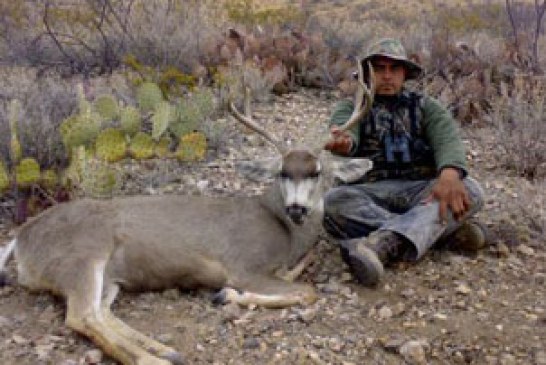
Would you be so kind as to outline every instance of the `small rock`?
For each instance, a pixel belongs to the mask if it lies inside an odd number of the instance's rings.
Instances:
[[[426,365],[427,363],[424,346],[424,343],[421,341],[412,340],[403,344],[400,349],[400,354],[404,357],[405,361],[412,365]]]
[[[534,249],[526,245],[521,244],[519,245],[518,245],[516,249],[517,251],[518,252],[526,256],[527,256],[531,257],[535,255],[535,253]]]
[[[169,333],[163,333],[165,334],[160,334],[156,336],[157,341],[167,345],[172,344],[173,339],[173,335]]]
[[[248,337],[244,339],[243,346],[242,344],[243,349],[256,349],[260,347],[260,343],[258,339],[254,337]]]
[[[500,356],[499,363],[501,365],[515,365],[516,363],[516,358],[511,354],[505,353]]]
[[[16,344],[20,345],[24,345],[30,342],[29,340],[19,335],[15,334],[12,337],[12,341]]]
[[[86,351],[83,358],[84,364],[99,364],[102,360],[103,356],[103,352],[101,350],[97,349]]]
[[[467,285],[463,283],[457,286],[455,290],[457,294],[468,295],[472,291],[470,287]]]
[[[391,308],[385,305],[386,306],[381,307],[378,312],[378,316],[379,320],[384,320],[389,319],[393,316],[393,312]]]
[[[318,309],[313,307],[309,307],[298,312],[298,318],[304,322],[307,323],[311,322],[316,316],[318,312]]]

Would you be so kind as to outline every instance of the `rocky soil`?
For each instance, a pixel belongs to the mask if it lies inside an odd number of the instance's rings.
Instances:
[[[314,283],[321,298],[311,306],[274,310],[211,305],[211,292],[181,292],[175,289],[153,293],[122,293],[113,307],[115,314],[138,330],[181,351],[190,364],[426,364],[546,364],[546,280],[544,230],[544,191],[538,186],[508,174],[491,153],[496,141],[487,130],[464,130],[472,174],[482,182],[487,195],[486,206],[479,216],[491,231],[491,245],[476,255],[435,249],[416,265],[401,264],[388,269],[383,284],[377,289],[362,288],[353,280],[335,248],[324,240],[318,243],[316,261],[305,271],[301,280]],[[11,285],[0,289],[0,364],[32,365],[37,364],[115,364],[87,339],[64,326],[65,302],[46,293],[31,293],[16,284],[15,261],[8,266]],[[271,156],[275,152],[253,135],[242,133],[233,120],[220,120],[213,124],[221,137],[216,150],[206,162],[190,165],[150,161],[139,165],[126,163],[127,180],[122,188],[125,194],[204,194],[208,195],[255,194],[262,186],[239,179],[233,168],[234,161]],[[256,105],[255,118],[286,140],[318,140],[313,133],[326,119],[336,99],[327,92],[304,91],[275,99],[274,103]],[[3,227],[3,238],[8,238],[8,227]]]

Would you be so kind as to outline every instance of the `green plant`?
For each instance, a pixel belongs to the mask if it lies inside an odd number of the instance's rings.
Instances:
[[[156,144],[154,148],[154,155],[160,158],[165,158],[170,156],[171,150],[170,152],[171,139],[167,137],[162,137]]]
[[[95,144],[96,152],[96,156],[102,160],[108,162],[115,162],[120,160],[124,158],[126,154],[127,148],[127,143],[124,135],[122,131],[118,129],[112,128],[107,128],[99,133],[96,140]]]
[[[191,162],[203,160],[205,156],[207,148],[207,143],[206,138],[204,134],[199,132],[195,132],[184,135],[180,138],[180,142],[175,154],[178,160],[185,162]]]
[[[136,108],[131,106],[127,106],[122,108],[120,112],[120,125],[123,132],[128,135],[132,136],[139,132],[141,127],[141,119],[139,110]]]
[[[36,160],[32,158],[23,158],[20,162],[15,168],[15,172],[16,182],[18,188],[27,188],[30,186],[39,182],[41,177],[40,167]]]
[[[10,122],[10,153],[11,163],[14,165],[18,164],[22,157],[22,149],[19,140],[18,136],[17,127],[19,117],[18,117],[20,110],[20,104],[18,100],[14,99],[10,103],[9,107],[10,111],[9,124]]]
[[[159,103],[164,100],[163,94],[161,90],[158,85],[152,82],[143,82],[138,88],[136,93],[136,97],[139,107],[144,111],[150,111],[154,110]]]
[[[166,101],[161,101],[156,105],[152,119],[152,138],[157,141],[164,133],[167,129],[172,118],[174,114],[170,103]]]
[[[47,169],[41,173],[41,184],[45,189],[49,190],[53,190],[58,186],[59,180],[58,174],[52,169]]]
[[[101,124],[99,115],[93,112],[89,109],[82,114],[72,115],[63,121],[60,126],[60,131],[63,143],[68,151],[71,151],[73,148],[81,145],[88,146],[93,142],[99,133]]]
[[[10,178],[8,172],[4,163],[1,159],[0,161],[0,194],[4,193],[10,186]]]
[[[175,107],[174,119],[170,124],[169,128],[174,135],[179,139],[186,134],[193,132],[199,129],[201,122],[215,111],[214,99],[212,93],[209,89],[201,89],[195,91],[192,95],[178,103]]]
[[[138,160],[152,158],[154,155],[154,142],[151,136],[143,132],[138,132],[133,138],[130,143],[129,148],[129,152],[133,158]]]
[[[103,94],[94,99],[93,104],[93,109],[105,120],[114,120],[118,118],[119,114],[119,109],[118,104],[115,98],[111,95]]]
[[[95,158],[90,158],[85,160],[81,175],[81,179],[78,188],[82,191],[85,196],[96,198],[111,198],[115,190],[119,188],[119,184],[121,180],[120,173],[114,168],[106,164],[105,162]]]

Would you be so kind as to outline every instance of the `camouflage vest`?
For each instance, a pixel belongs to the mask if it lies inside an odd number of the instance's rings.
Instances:
[[[359,157],[366,157],[372,159],[374,163],[374,169],[366,174],[365,181],[372,181],[386,179],[408,179],[413,180],[434,178],[436,171],[433,152],[425,137],[421,122],[423,115],[423,95],[413,92],[403,90],[400,95],[384,102],[378,97],[369,115],[360,125],[360,141],[355,155]]]

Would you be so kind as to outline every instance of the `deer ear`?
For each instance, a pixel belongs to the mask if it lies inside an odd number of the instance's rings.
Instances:
[[[332,173],[335,178],[340,180],[345,183],[349,183],[357,181],[363,177],[368,171],[372,169],[373,163],[371,160],[362,158],[356,158],[352,159],[347,159],[335,161],[332,164]]]
[[[251,180],[261,182],[269,180],[277,175],[281,168],[281,158],[276,158],[272,159],[268,159],[255,161],[249,161],[241,162],[236,165],[236,168],[242,175]]]

